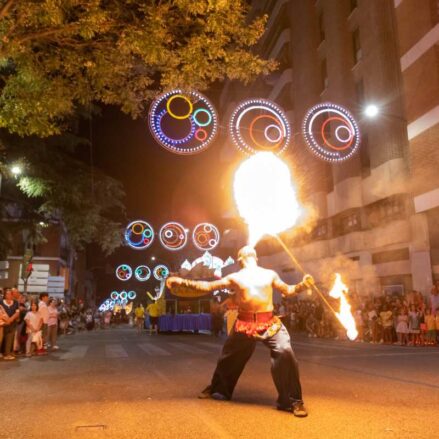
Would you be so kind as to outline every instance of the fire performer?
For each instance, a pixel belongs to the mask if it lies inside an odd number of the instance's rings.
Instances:
[[[240,375],[255,349],[257,341],[261,341],[270,349],[272,366],[271,371],[273,380],[278,392],[277,406],[278,410],[291,411],[296,417],[306,417],[307,413],[303,401],[297,361],[292,348],[288,331],[277,316],[273,316],[273,288],[279,290],[283,295],[288,297],[312,286],[314,281],[311,275],[305,275],[302,282],[296,285],[288,285],[282,281],[275,271],[266,269],[257,265],[257,255],[254,247],[246,246],[238,252],[238,260],[241,266],[240,270],[216,281],[192,281],[177,277],[168,277],[167,284],[174,294],[179,295],[179,287],[191,290],[191,295],[196,296],[222,289],[230,289],[235,296],[235,300],[238,306],[238,316],[234,328],[225,343],[210,384],[198,397],[203,398],[212,398],[218,400],[230,400]]]

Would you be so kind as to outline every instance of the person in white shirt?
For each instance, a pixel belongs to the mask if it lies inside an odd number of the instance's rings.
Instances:
[[[42,318],[38,310],[38,305],[35,301],[31,303],[30,311],[26,315],[24,319],[26,326],[27,339],[26,344],[26,356],[32,356],[32,346],[34,342],[37,347],[37,351],[41,351],[42,347],[42,342],[41,329],[43,322]]]
[[[43,321],[42,329],[43,347],[43,348],[47,348],[48,329],[49,311],[47,305],[49,301],[49,297],[47,293],[41,293],[39,296],[40,300],[38,304],[38,311]]]
[[[51,298],[49,301],[48,312],[49,316],[48,319],[48,341],[49,339],[51,349],[54,350],[60,349],[59,348],[56,343],[57,342],[58,322],[58,313],[57,304],[55,299]]]

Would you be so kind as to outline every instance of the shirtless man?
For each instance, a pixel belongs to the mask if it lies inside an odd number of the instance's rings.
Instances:
[[[245,246],[238,252],[238,260],[242,268],[237,272],[231,274],[220,280],[211,282],[186,280],[178,277],[168,277],[167,284],[174,294],[179,295],[179,286],[187,290],[191,290],[192,297],[200,296],[216,290],[229,289],[234,293],[236,302],[238,306],[238,317],[233,330],[224,345],[210,385],[200,394],[199,398],[211,398],[219,400],[227,400],[231,399],[236,384],[244,368],[254,351],[257,341],[261,341],[270,349],[272,366],[271,370],[274,383],[278,392],[277,406],[279,410],[291,411],[296,417],[306,417],[307,413],[303,402],[297,362],[290,341],[289,333],[277,316],[273,316],[273,288],[277,289],[285,296],[291,296],[312,286],[314,281],[310,275],[306,275],[300,284],[289,286],[281,280],[276,272],[258,266],[256,251],[251,246]]]

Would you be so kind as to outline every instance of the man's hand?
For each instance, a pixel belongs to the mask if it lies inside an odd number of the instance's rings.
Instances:
[[[175,276],[171,276],[166,279],[166,286],[170,289],[174,288],[183,284],[184,279]]]
[[[311,288],[315,283],[314,279],[311,275],[307,274],[303,277],[303,278],[302,282],[307,289]]]

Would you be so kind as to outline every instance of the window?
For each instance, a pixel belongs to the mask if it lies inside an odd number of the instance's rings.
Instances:
[[[323,92],[328,86],[328,82],[327,67],[327,63],[326,59],[323,59],[321,62],[321,72],[322,88]]]
[[[328,228],[326,223],[322,223],[316,227],[313,231],[312,236],[315,239],[325,239],[327,236],[328,232]]]
[[[320,43],[324,41],[325,39],[325,31],[324,24],[323,13],[320,13],[318,19],[318,23],[319,33]]]
[[[362,52],[360,40],[360,35],[359,30],[358,28],[354,30],[352,34],[353,48],[354,64],[356,64],[361,60],[362,56]]]

